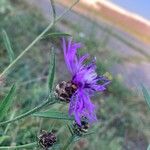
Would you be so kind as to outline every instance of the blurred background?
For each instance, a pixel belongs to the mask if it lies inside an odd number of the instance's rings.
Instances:
[[[96,124],[95,128],[97,132],[71,146],[70,149],[77,150],[146,150],[150,141],[150,112],[144,100],[141,90],[141,83],[150,89],[150,13],[149,8],[150,2],[146,0],[81,0],[60,22],[59,21],[49,33],[54,32],[65,32],[71,34],[75,40],[83,43],[85,47],[79,53],[89,52],[93,57],[96,56],[98,68],[97,70],[99,74],[106,75],[112,78],[112,82],[107,90],[103,94],[97,95],[93,98],[94,103],[99,106],[97,113],[100,122]],[[70,77],[65,65],[63,55],[61,44],[61,37],[50,37],[46,36],[32,48],[11,72],[0,87],[0,98],[4,97],[14,82],[17,83],[17,90],[12,107],[5,119],[8,119],[24,112],[34,107],[46,98],[48,92],[46,82],[48,74],[50,50],[53,46],[56,51],[56,70],[55,85],[63,80],[68,81]],[[0,30],[5,29],[9,37],[12,48],[15,53],[15,57],[23,51],[45,28],[52,19],[51,14],[50,0],[0,0]],[[63,121],[57,121],[46,119],[39,119],[30,117],[7,127],[5,139],[0,138],[0,145],[14,145],[25,144],[36,140],[36,137],[42,129],[48,130],[52,125],[59,130],[59,126],[61,125],[62,138],[60,138],[60,142],[65,143],[65,138],[68,134]],[[9,64],[9,60],[3,39],[0,33],[0,73]],[[71,0],[55,0],[56,14],[59,15],[69,7],[75,1]],[[53,107],[63,111],[68,109],[60,104]],[[2,134],[6,127],[0,128]]]

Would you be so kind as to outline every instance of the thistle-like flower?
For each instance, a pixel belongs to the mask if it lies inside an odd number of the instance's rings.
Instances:
[[[38,136],[40,146],[43,147],[44,150],[47,150],[51,147],[57,142],[57,138],[55,132],[55,131],[48,132],[44,130],[42,130],[42,131],[39,137]]]
[[[96,66],[95,59],[89,63],[86,61],[90,58],[89,54],[86,54],[82,56],[79,58],[77,56],[77,49],[81,48],[81,43],[76,43],[72,42],[72,39],[69,39],[69,41],[67,43],[63,37],[63,49],[65,61],[68,69],[72,76],[72,78],[70,82],[74,88],[75,89],[71,96],[68,98],[70,98],[69,115],[72,116],[72,114],[75,118],[76,122],[80,125],[81,125],[81,119],[82,117],[86,117],[89,121],[90,122],[96,121],[97,120],[95,112],[95,105],[91,102],[90,97],[97,91],[102,92],[100,91],[104,91],[106,86],[109,82],[104,76],[98,76],[96,72]]]

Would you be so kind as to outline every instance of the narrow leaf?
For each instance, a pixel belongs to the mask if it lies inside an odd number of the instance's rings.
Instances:
[[[43,36],[42,39],[44,39],[48,37],[54,37],[67,36],[72,36],[70,34],[66,33],[58,32],[54,32],[56,33],[51,33]]]
[[[6,97],[4,98],[0,104],[0,119],[4,119],[3,118],[9,109],[12,103],[13,97],[16,87],[17,86],[13,85],[10,90]]]
[[[148,150],[150,150],[150,143],[147,149]]]
[[[147,89],[142,85],[142,90],[145,100],[147,103],[150,109],[150,95]]]
[[[68,148],[72,143],[73,141],[74,143],[74,136],[73,136],[69,137],[69,138],[66,143],[64,147],[63,146],[62,150],[67,150]]]
[[[10,138],[9,136],[4,135],[0,137],[0,144],[4,141]]]
[[[13,51],[11,45],[9,38],[5,30],[3,28],[2,33],[3,41],[7,51],[10,61],[11,62],[14,60],[15,56]]]
[[[51,93],[53,86],[54,79],[55,71],[55,58],[54,49],[52,48],[51,52],[50,63],[49,71],[48,80],[48,84],[49,90]]]
[[[68,120],[73,120],[73,118],[69,117],[68,114],[63,113],[59,111],[51,110],[47,110],[49,111],[42,112],[38,112],[33,114],[33,116],[47,118],[57,119]]]
[[[74,133],[73,132],[71,127],[69,127],[71,126],[67,124],[67,126],[72,136],[73,136]]]
[[[94,134],[96,134],[96,131],[92,131],[87,133],[86,133],[81,136],[82,137],[78,136],[74,136],[74,142],[76,142],[80,140],[82,138],[86,138],[91,135]]]

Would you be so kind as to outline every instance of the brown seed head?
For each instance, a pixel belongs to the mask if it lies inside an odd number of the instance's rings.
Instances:
[[[39,141],[39,143],[45,150],[49,150],[47,149],[51,147],[56,143],[57,139],[55,134],[52,130],[51,132],[42,131],[41,135],[38,137]]]

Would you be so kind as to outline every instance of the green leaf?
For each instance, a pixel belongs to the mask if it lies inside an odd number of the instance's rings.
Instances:
[[[74,138],[76,137],[73,136],[69,137],[69,138],[66,143],[62,149],[63,150],[68,150],[68,148],[72,143],[73,141],[74,143]]]
[[[142,90],[145,100],[147,103],[150,109],[150,95],[148,90],[142,85]]]
[[[4,135],[0,137],[0,144],[7,139],[11,138],[10,137],[6,135]]]
[[[48,37],[53,37],[66,36],[72,36],[70,34],[66,33],[59,32],[57,33],[56,31],[55,33],[51,33],[43,36],[41,39],[44,39]]]
[[[50,93],[52,91],[54,79],[55,71],[55,56],[53,47],[51,51],[50,62],[49,72],[48,79],[48,86]]]
[[[81,138],[85,138],[93,134],[96,134],[98,132],[96,131],[91,131],[87,133],[85,133],[81,136],[79,136],[75,135],[74,138],[74,142],[76,142],[80,140]]]
[[[33,114],[33,116],[47,118],[57,119],[68,120],[73,120],[73,118],[68,116],[68,114],[63,113],[59,111],[51,110],[47,110],[49,111],[42,112],[38,112]]]
[[[5,30],[3,28],[2,33],[3,41],[7,51],[10,61],[11,62],[14,60],[15,56],[13,51],[11,45],[9,38]]]
[[[72,136],[74,135],[74,134],[70,125],[67,124],[67,126]]]
[[[12,103],[13,98],[16,87],[17,86],[13,85],[10,90],[6,97],[4,98],[0,104],[0,120],[3,119],[3,118],[9,109]]]

